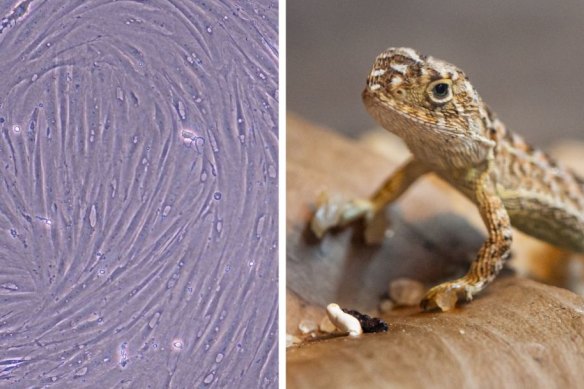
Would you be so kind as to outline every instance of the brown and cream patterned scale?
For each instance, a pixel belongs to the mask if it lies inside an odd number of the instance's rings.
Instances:
[[[422,303],[425,309],[439,308],[450,309],[461,299],[469,300],[495,278],[509,254],[512,240],[511,225],[528,234],[568,250],[584,253],[584,180],[554,161],[544,153],[528,145],[522,138],[508,130],[483,102],[465,74],[453,65],[438,59],[420,54],[410,48],[390,48],[379,55],[374,63],[362,95],[367,110],[383,127],[401,137],[414,156],[400,168],[368,199],[354,200],[341,205],[325,202],[321,204],[312,221],[312,229],[320,237],[333,226],[342,226],[360,218],[371,221],[379,211],[397,199],[419,176],[433,172],[459,190],[477,205],[488,232],[488,236],[466,276],[437,286],[429,291]]]

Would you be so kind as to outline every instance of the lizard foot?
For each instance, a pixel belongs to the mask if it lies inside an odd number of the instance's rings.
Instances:
[[[379,219],[374,210],[374,206],[371,201],[364,199],[357,199],[348,201],[344,200],[339,196],[330,196],[324,192],[319,195],[317,202],[317,209],[311,221],[311,229],[317,237],[322,238],[327,231],[336,227],[342,227],[350,223],[359,219],[364,219],[368,227],[371,224],[376,226],[380,224]],[[377,238],[375,233],[369,232],[370,236]],[[374,239],[365,239],[369,242]],[[367,228],[366,230],[366,238],[367,238]]]
[[[426,311],[433,310],[438,308],[443,311],[447,311],[453,309],[456,305],[458,301],[468,301],[472,300],[473,293],[473,289],[468,283],[461,279],[456,281],[443,283],[432,288],[427,292],[420,304],[421,308]]]

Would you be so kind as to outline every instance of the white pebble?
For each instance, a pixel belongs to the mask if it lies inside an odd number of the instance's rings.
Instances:
[[[392,311],[395,305],[393,301],[389,299],[385,299],[381,301],[379,305],[379,311],[382,313],[386,313]]]
[[[299,338],[293,335],[287,334],[286,337],[286,346],[287,348],[298,344],[302,343],[302,340]]]
[[[401,278],[394,280],[390,283],[388,292],[391,298],[397,305],[404,306],[414,306],[419,304],[423,298],[425,293],[425,288],[423,284],[418,281],[407,278]]]
[[[308,334],[316,331],[317,329],[317,325],[314,321],[305,319],[303,320],[302,320],[298,326],[298,327],[302,334]]]
[[[358,336],[363,332],[360,324],[358,320],[353,316],[343,312],[339,305],[334,303],[327,306],[327,314],[332,323],[342,332],[348,332],[350,336]]]

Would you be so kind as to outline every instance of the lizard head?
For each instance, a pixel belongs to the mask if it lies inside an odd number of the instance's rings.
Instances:
[[[422,143],[430,147],[435,146],[450,150],[456,149],[459,154],[469,153],[468,157],[474,162],[481,158],[485,158],[492,143],[485,135],[485,125],[483,119],[486,115],[486,110],[478,94],[462,71],[453,65],[438,59],[420,54],[410,48],[389,48],[377,57],[367,80],[367,84],[362,96],[368,112],[385,128],[403,138],[410,147]]]

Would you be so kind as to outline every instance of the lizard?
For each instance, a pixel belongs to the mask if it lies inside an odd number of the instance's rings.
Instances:
[[[420,303],[424,310],[442,309],[447,311],[462,301],[469,301],[495,279],[510,254],[513,238],[513,227],[534,237],[573,252],[584,252],[584,179],[559,164],[543,152],[531,146],[520,136],[507,129],[503,123],[483,101],[463,71],[448,62],[422,54],[410,48],[389,48],[377,56],[367,79],[362,99],[368,113],[384,128],[400,137],[413,155],[388,178],[370,198],[352,200],[339,204],[325,199],[319,205],[311,221],[311,229],[320,238],[331,228],[345,226],[359,218],[370,224],[383,209],[394,202],[419,178],[432,172],[459,191],[477,206],[487,231],[488,235],[466,275],[458,279],[440,284],[430,289]]]

